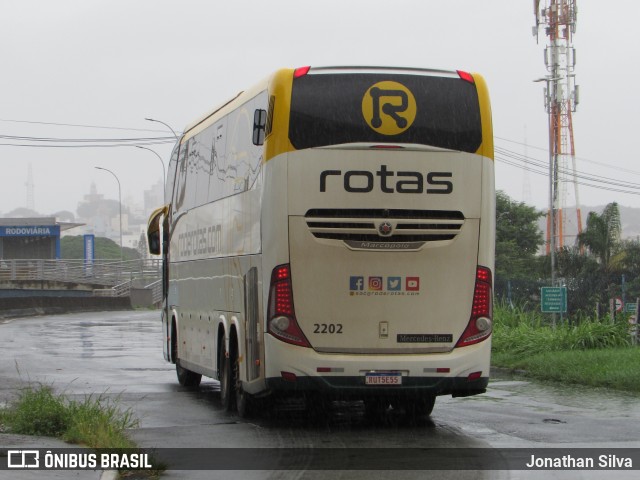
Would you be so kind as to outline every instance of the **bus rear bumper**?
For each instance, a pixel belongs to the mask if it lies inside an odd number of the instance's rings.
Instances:
[[[361,354],[324,353],[284,343],[266,334],[265,339],[266,368],[265,373],[267,387],[272,393],[315,392],[336,397],[361,397],[383,395],[405,396],[450,395],[457,397],[468,396],[486,392],[489,380],[491,339],[473,345],[455,349],[446,353],[414,354],[387,354],[383,355]],[[367,384],[367,375],[388,373],[402,376],[399,384]]]
[[[455,397],[468,396],[485,393],[490,377],[482,377],[472,380],[465,378],[450,377],[446,378],[438,377],[403,377],[401,386],[377,386],[365,385],[365,376],[334,377],[323,376],[303,377],[296,377],[294,381],[290,375],[286,378],[281,377],[266,378],[267,387],[273,392],[292,393],[316,393],[343,398],[353,397],[358,398],[370,396],[397,396],[406,397],[430,395],[451,395]]]

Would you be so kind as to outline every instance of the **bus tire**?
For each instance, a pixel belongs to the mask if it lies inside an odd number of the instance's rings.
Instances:
[[[407,399],[393,403],[392,406],[402,409],[407,417],[413,419],[423,416],[430,416],[434,407],[436,399],[435,395],[428,395],[424,397]]]
[[[198,387],[201,382],[202,375],[198,374],[180,366],[180,362],[178,356],[177,341],[177,330],[175,320],[172,323],[171,348],[171,357],[176,366],[176,372],[179,384],[186,387]]]
[[[435,405],[436,397],[435,395],[429,395],[429,396],[422,398],[418,400],[414,403],[416,415],[426,416],[430,416],[432,412]]]
[[[256,400],[249,394],[244,391],[238,381],[236,384],[236,397],[235,399],[236,403],[236,407],[239,417],[244,418],[250,418],[256,414]]]
[[[198,387],[201,382],[202,375],[189,370],[180,366],[179,358],[176,361],[176,371],[178,380],[180,385],[187,387]]]
[[[237,344],[237,340],[236,336],[232,334],[230,349],[230,363],[232,367],[234,391],[235,398],[234,399],[237,412],[241,418],[246,418],[252,416],[254,413],[254,406],[255,402],[253,396],[247,393],[243,390],[242,383],[240,376],[240,364],[238,360],[238,353],[239,349]]]
[[[231,355],[227,355],[223,339],[221,347],[221,355],[220,362],[221,360],[220,379],[220,398],[223,409],[230,411],[234,408],[235,386],[235,369],[232,368],[232,362]]]
[[[375,397],[364,399],[364,418],[368,421],[372,421],[380,419],[384,417],[387,412],[390,402],[386,397],[379,398]]]

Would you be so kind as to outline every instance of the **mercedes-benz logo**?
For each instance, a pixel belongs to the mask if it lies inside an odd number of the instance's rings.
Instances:
[[[387,221],[384,221],[379,225],[378,230],[380,235],[383,236],[390,236],[393,230],[393,227],[391,223]]]

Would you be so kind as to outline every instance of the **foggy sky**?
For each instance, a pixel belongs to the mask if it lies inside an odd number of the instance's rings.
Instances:
[[[542,84],[532,82],[547,74],[542,58],[546,39],[542,33],[537,44],[531,30],[535,22],[532,1],[496,0],[384,0],[325,0],[318,2],[295,0],[172,1],[168,0],[0,0],[0,135],[65,139],[106,139],[172,135],[163,125],[144,121],[145,116],[160,119],[179,132],[194,119],[279,68],[307,65],[380,65],[470,70],[481,73],[487,81],[491,95],[496,146],[538,160],[548,160],[547,116],[543,104]],[[640,167],[635,147],[639,92],[633,83],[639,72],[639,42],[632,31],[640,9],[638,1],[622,0],[610,5],[592,0],[578,1],[578,23],[573,45],[577,48],[576,75],[582,101],[573,117],[578,171],[640,184]],[[35,187],[35,209],[44,214],[75,209],[93,181],[107,198],[118,199],[114,178],[93,166],[111,169],[121,181],[123,198],[142,203],[142,192],[163,177],[160,162],[152,153],[131,147],[77,148],[49,148],[6,146],[10,143],[35,145],[31,142],[0,138],[0,215],[27,204],[27,165],[32,164]],[[546,210],[548,200],[548,178],[507,165],[496,160],[496,187],[516,199]],[[623,205],[640,207],[640,196],[580,186],[581,204],[598,205],[616,201]],[[149,146],[168,161],[171,144]],[[102,126],[110,129],[49,125],[44,123]]]

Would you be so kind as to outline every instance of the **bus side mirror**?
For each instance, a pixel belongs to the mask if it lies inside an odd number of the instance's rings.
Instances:
[[[254,145],[258,146],[264,144],[265,136],[265,130],[267,118],[267,114],[266,110],[257,109],[254,113],[253,132],[253,136],[252,141]]]
[[[157,255],[161,254],[160,235],[160,231],[154,232],[148,232],[148,245],[150,254]]]
[[[162,254],[162,244],[160,234],[160,218],[166,215],[169,207],[165,206],[156,210],[152,213],[148,222],[147,235],[148,246],[150,254],[157,255]]]

